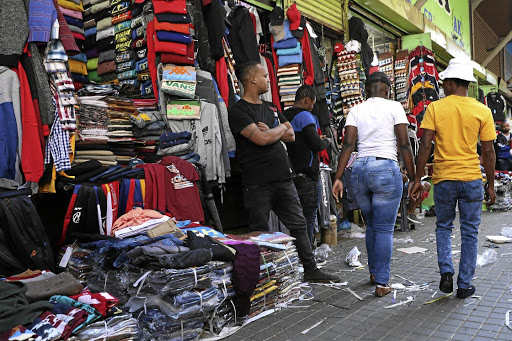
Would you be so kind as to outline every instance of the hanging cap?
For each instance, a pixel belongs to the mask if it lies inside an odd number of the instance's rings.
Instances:
[[[284,10],[280,7],[275,7],[270,14],[270,24],[274,26],[283,25],[284,19]]]
[[[444,80],[448,78],[454,78],[463,80],[471,82],[477,82],[473,74],[473,67],[470,60],[465,58],[459,57],[455,57],[457,58],[452,58],[449,62],[448,67],[444,71],[439,74],[441,80]]]
[[[391,83],[387,75],[383,72],[378,71],[370,74],[366,81],[366,86],[368,86],[373,83],[380,82],[381,82],[391,87]]]
[[[297,7],[295,2],[293,5],[289,7],[286,13],[287,16],[290,23],[290,29],[291,31],[298,30],[300,26],[301,20],[301,15]]]
[[[334,48],[334,52],[338,53],[343,51],[344,49],[344,45],[342,43],[338,43],[336,44],[335,44]]]
[[[306,29],[306,20],[304,16],[301,16],[300,23],[299,21],[299,26],[297,30],[291,30],[291,34],[295,37],[299,39],[301,39],[303,36]]]

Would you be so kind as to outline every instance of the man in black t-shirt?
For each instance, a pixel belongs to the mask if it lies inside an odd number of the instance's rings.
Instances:
[[[257,62],[248,62],[239,69],[238,76],[244,87],[244,97],[229,109],[229,123],[236,142],[236,155],[241,167],[244,198],[244,203],[249,216],[249,226],[254,230],[268,230],[269,213],[273,210],[295,239],[297,250],[304,267],[304,280],[311,282],[322,282],[341,281],[339,278],[323,272],[317,268],[306,230],[306,223],[296,189],[292,181],[292,172],[287,153],[282,142],[293,142],[295,138],[294,130],[290,124],[274,105],[260,100],[260,95],[266,93],[269,89],[269,81],[267,69]]]

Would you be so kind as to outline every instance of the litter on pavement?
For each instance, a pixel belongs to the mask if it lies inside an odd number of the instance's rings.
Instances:
[[[424,252],[428,251],[428,249],[420,247],[414,246],[415,247],[401,248],[396,250],[407,254],[425,253]]]

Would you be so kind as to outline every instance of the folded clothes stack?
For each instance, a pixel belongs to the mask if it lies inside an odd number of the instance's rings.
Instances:
[[[194,140],[192,140],[192,133],[184,131],[186,132],[173,133],[169,132],[161,135],[159,148],[157,154],[160,155],[181,155],[188,154],[192,152],[194,147]]]
[[[95,74],[95,80],[101,83],[117,83],[117,76],[115,66],[115,55],[114,32],[114,28],[112,24],[112,8],[109,0],[92,0],[90,1],[95,4],[93,6],[92,15],[96,24],[96,35],[95,39],[88,39],[88,44],[91,49],[95,49],[98,54],[97,74]]]
[[[83,2],[84,8],[83,27],[85,39],[84,45],[86,50],[88,79],[91,82],[98,82],[100,81],[99,77],[97,73],[98,63],[98,51],[96,45],[97,30],[95,17],[96,17],[95,12],[93,15],[93,9],[96,9],[96,3],[90,0]]]
[[[131,49],[132,37],[132,31],[131,27],[132,19],[132,1],[115,0],[111,1],[111,23],[113,27],[112,31],[114,36],[114,48],[116,55],[115,61],[117,77],[120,85],[127,84],[136,86],[136,79],[134,53]]]
[[[136,107],[133,104],[132,100],[127,98],[115,97],[110,96],[105,98],[108,106],[107,113],[108,111],[108,130],[109,142],[113,143],[122,142],[130,142],[134,141],[133,135],[132,126],[129,120],[130,116],[137,113]]]
[[[278,83],[279,89],[279,93],[281,97],[281,101],[285,105],[283,110],[292,106],[294,102],[295,98],[295,94],[297,90],[302,84],[302,79],[300,74],[301,70],[301,64],[293,64],[282,67],[279,67],[277,71]]]
[[[191,18],[187,11],[186,0],[169,1],[161,0],[154,0],[153,2],[155,17],[156,18],[152,26],[148,27],[148,36],[154,40],[154,48],[155,52],[160,53],[162,63],[168,63],[186,65],[194,65],[194,46],[190,31],[191,27]]]
[[[117,308],[119,300],[107,292],[93,292],[84,288],[80,282],[67,272],[63,272],[57,275],[48,271],[28,270],[16,276],[4,278],[0,281],[0,291],[2,295],[0,302],[2,313],[2,332],[0,336],[0,340],[64,340],[68,339],[85,340],[135,340],[138,333],[137,319]],[[12,302],[16,302],[15,310]]]
[[[87,59],[86,50],[87,52],[84,24],[84,8],[81,2],[75,2],[71,0],[58,0],[58,6],[65,19],[77,46],[79,47],[80,53],[69,57],[68,63],[72,79],[78,83],[89,83],[88,74]],[[89,5],[88,10],[93,9]]]
[[[134,79],[133,85],[140,90],[140,95],[145,96],[153,94],[153,87],[149,70],[148,57],[148,50],[146,33],[147,23],[153,20],[154,16],[151,2],[145,3],[133,3],[131,27],[131,43],[130,47],[134,57],[134,63],[136,75]]]
[[[108,119],[107,114],[107,103],[103,100],[105,96],[101,95],[95,96],[82,96],[78,97],[79,107],[76,113],[79,119],[78,134],[80,141],[89,141],[106,142],[108,139],[107,132],[107,123]]]

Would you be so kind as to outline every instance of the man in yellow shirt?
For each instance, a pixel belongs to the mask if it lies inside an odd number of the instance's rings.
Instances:
[[[436,228],[436,236],[438,260],[441,275],[440,290],[446,293],[453,292],[453,271],[451,238],[457,203],[459,208],[461,231],[461,254],[457,284],[457,297],[462,298],[470,297],[475,292],[475,288],[471,283],[476,266],[478,235],[484,191],[476,142],[481,141],[483,162],[487,179],[488,204],[493,204],[495,199],[494,182],[495,154],[493,144],[496,135],[491,111],[486,106],[467,96],[469,82],[475,82],[472,65],[468,59],[453,58],[446,69],[439,77],[444,80],[443,87],[447,97],[430,104],[421,125],[423,135],[417,161],[417,171],[412,191],[416,196],[419,191],[422,172],[428,159],[433,138],[435,134],[434,169],[433,177],[434,189],[434,199],[437,217]]]

